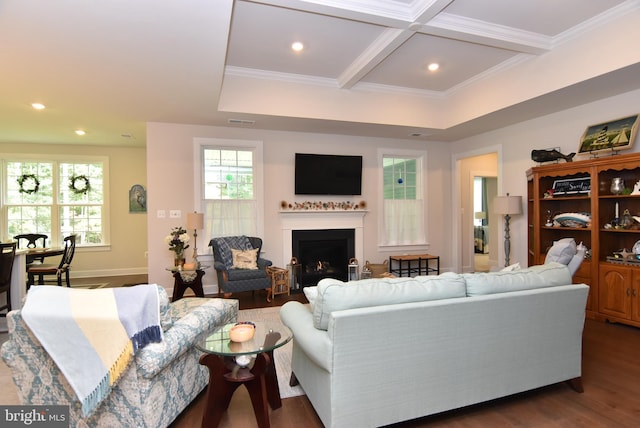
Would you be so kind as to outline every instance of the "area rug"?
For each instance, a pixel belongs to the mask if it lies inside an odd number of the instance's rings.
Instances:
[[[300,385],[293,387],[288,386],[291,373],[291,364],[292,340],[290,342],[274,351],[274,356],[278,380],[278,384],[281,398],[287,398],[304,395],[306,394]],[[280,307],[270,307],[264,308],[240,310],[238,313],[238,321],[261,321],[280,320],[279,315]]]

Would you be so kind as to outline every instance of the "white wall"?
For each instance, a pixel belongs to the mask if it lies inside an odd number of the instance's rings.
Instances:
[[[473,152],[497,145],[501,151],[499,169],[498,194],[526,195],[526,170],[537,165],[530,157],[531,150],[558,147],[562,153],[577,152],[582,135],[588,126],[640,113],[638,101],[640,97],[640,90],[624,94],[545,116],[455,142],[450,146],[454,158],[468,152]],[[520,262],[523,267],[527,264],[527,236],[526,215],[511,217],[511,263]],[[640,142],[636,141],[634,147],[621,153],[628,153],[640,151]],[[500,222],[500,242],[504,241],[503,222]],[[575,160],[589,159],[589,155],[576,155]],[[500,252],[498,260],[504,260],[503,248],[498,248]],[[599,156],[608,156],[605,152]]]
[[[429,252],[441,255],[441,270],[448,270],[451,251],[450,233],[451,219],[449,210],[442,208],[450,206],[452,188],[451,183],[449,144],[408,140],[397,140],[350,136],[270,131],[158,123],[148,123],[147,130],[148,219],[149,282],[161,284],[167,288],[173,287],[173,281],[166,269],[172,263],[171,254],[163,240],[172,227],[186,224],[185,213],[193,209],[201,211],[193,189],[194,177],[193,172],[199,165],[194,165],[193,138],[219,138],[264,141],[264,191],[265,197],[263,249],[265,257],[271,259],[275,265],[284,266],[289,260],[282,260],[282,238],[279,209],[281,201],[324,200],[342,201],[352,198],[328,197],[294,197],[294,154],[298,152],[363,155],[363,195],[352,200],[365,200],[369,211],[365,217],[364,255],[366,260],[378,263],[388,258],[389,254],[377,250],[377,227],[378,215],[376,211],[379,192],[377,162],[377,148],[427,149],[428,186],[427,193],[427,237],[430,244]],[[182,210],[182,219],[157,218],[157,210]],[[211,292],[215,280],[214,273],[208,270],[203,280],[206,292]],[[206,251],[209,237],[198,236],[198,249]]]

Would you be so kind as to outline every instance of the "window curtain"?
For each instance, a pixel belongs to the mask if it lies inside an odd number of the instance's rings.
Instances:
[[[401,200],[385,199],[384,204],[385,245],[401,245],[424,244],[425,240],[423,204],[423,200]]]
[[[206,235],[208,240],[214,237],[243,235],[250,236],[256,236],[257,232],[256,218],[255,214],[257,205],[255,200],[205,200],[205,217],[204,226],[206,231]]]

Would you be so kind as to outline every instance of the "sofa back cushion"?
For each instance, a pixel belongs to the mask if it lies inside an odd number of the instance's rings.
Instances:
[[[330,315],[334,311],[375,306],[463,297],[467,296],[464,279],[459,274],[451,273],[445,273],[438,276],[422,276],[411,278],[379,278],[347,282],[327,278],[320,281],[317,286],[317,295],[313,307],[313,319],[315,328],[327,331]]]
[[[466,282],[467,294],[469,296],[483,295],[501,293],[562,285],[568,285],[572,283],[572,278],[567,266],[560,263],[553,262],[547,264],[534,266],[524,269],[517,270],[486,273],[464,274],[462,276]]]

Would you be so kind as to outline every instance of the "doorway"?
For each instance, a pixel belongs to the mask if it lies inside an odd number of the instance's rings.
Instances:
[[[490,258],[491,250],[495,243],[490,239],[491,235],[491,230],[496,227],[490,221],[492,216],[488,215],[491,211],[490,205],[497,192],[497,177],[491,176],[481,176],[475,175],[473,178],[473,210],[474,214],[473,223],[474,272],[489,272],[491,267]]]
[[[492,213],[492,200],[497,195],[498,179],[498,151],[492,151],[484,154],[476,154],[465,157],[461,157],[456,161],[458,197],[460,221],[457,226],[458,236],[458,246],[457,251],[461,272],[488,271],[498,265],[498,247],[494,244],[499,242],[498,227],[500,223],[499,217]],[[477,258],[479,266],[475,267]],[[476,191],[477,182],[480,188]],[[476,234],[484,235],[476,238]]]

